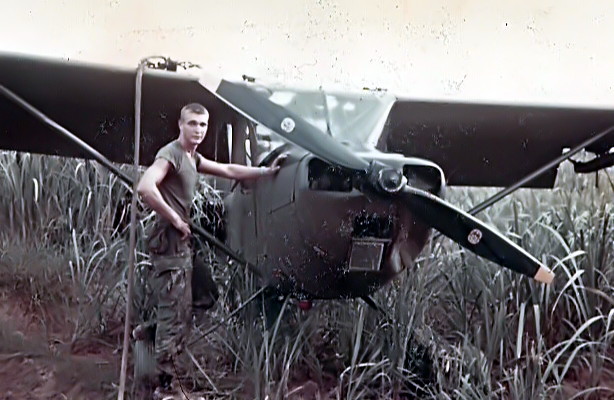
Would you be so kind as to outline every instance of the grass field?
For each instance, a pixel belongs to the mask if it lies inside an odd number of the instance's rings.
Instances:
[[[374,296],[388,314],[384,316],[358,301],[317,302],[312,310],[304,313],[291,300],[284,305],[283,316],[271,330],[265,330],[256,304],[192,346],[183,363],[186,389],[208,398],[400,399],[423,398],[454,399],[614,399],[614,351],[611,346],[614,333],[614,187],[607,173],[577,176],[564,164],[554,190],[521,190],[479,215],[551,267],[557,275],[552,286],[541,285],[474,256],[443,237],[430,241],[414,268]],[[4,152],[0,154],[0,390],[18,399],[27,392],[34,398],[106,398],[116,396],[126,287],[127,234],[130,190],[94,162]],[[213,322],[222,320],[257,288],[254,278],[234,266],[215,261],[214,274],[222,293],[219,303],[211,312],[197,316],[194,339]],[[493,193],[492,189],[450,188],[447,199],[466,210]],[[146,255],[139,250],[137,270],[140,278],[149,266]],[[197,201],[220,201],[209,188]],[[144,213],[138,237],[151,216]]]

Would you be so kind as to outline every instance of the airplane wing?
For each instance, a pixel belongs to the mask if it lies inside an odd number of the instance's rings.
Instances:
[[[428,159],[442,167],[450,185],[487,186],[508,186],[561,155],[564,148],[572,148],[592,136],[614,125],[614,109],[564,108],[537,106],[503,105],[420,101],[400,99],[393,105],[377,145],[379,150]],[[530,183],[529,187],[553,187],[557,170],[553,168]],[[587,149],[598,154],[607,152],[614,144],[614,134],[610,134]]]
[[[575,146],[590,136],[614,124],[614,110],[416,101],[400,99],[394,103],[377,145],[377,149],[431,160],[443,167],[450,185],[507,186],[560,155],[563,148]],[[95,148],[112,161],[123,163],[132,163],[133,146],[135,70],[113,68],[67,61],[60,61],[13,54],[0,54],[0,83]],[[211,111],[209,134],[199,149],[206,156],[224,161],[214,154],[217,148],[225,146],[226,135],[213,134],[240,116],[199,83],[198,77],[172,72],[146,70],[143,81],[141,164],[150,164],[158,148],[176,137],[180,107],[190,102],[200,102]],[[88,158],[86,154],[70,141],[61,137],[4,96],[0,96],[0,149]],[[553,187],[557,169],[552,169],[531,183],[531,187]],[[587,150],[603,153],[614,145],[614,138],[610,135]]]
[[[135,80],[136,70],[112,68],[68,61],[60,61],[13,54],[0,54],[0,84],[4,86],[86,142],[112,161],[122,163],[131,163],[133,157]],[[151,164],[157,151],[161,146],[177,137],[178,131],[177,123],[181,107],[191,102],[198,102],[210,109],[210,133],[237,117],[236,113],[199,84],[197,77],[174,72],[146,70],[142,85],[141,155],[140,162],[145,165]],[[12,150],[54,155],[89,158],[79,147],[54,132],[5,96],[0,96],[0,149]],[[201,145],[200,151],[210,157],[216,143],[211,142],[225,135],[210,134]]]

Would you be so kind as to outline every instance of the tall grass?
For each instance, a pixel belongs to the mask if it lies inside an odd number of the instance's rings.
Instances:
[[[193,391],[197,388],[210,398],[283,398],[364,399],[385,398],[497,399],[604,398],[613,395],[614,275],[614,193],[605,173],[601,171],[597,187],[595,175],[579,176],[563,165],[555,190],[521,190],[479,215],[554,269],[557,275],[552,286],[541,285],[477,257],[444,238],[430,241],[414,267],[374,297],[387,314],[383,315],[359,301],[317,302],[310,312],[299,311],[292,299],[285,301],[281,318],[267,331],[257,303],[229,321],[224,318],[258,288],[254,278],[240,266],[229,264],[223,259],[210,258],[222,295],[215,309],[196,319],[194,339],[216,320],[226,320],[217,332],[195,342],[184,364]],[[128,189],[94,163],[4,152],[0,156],[0,272],[5,286],[10,283],[38,296],[40,302],[59,301],[80,311],[71,321],[73,339],[104,332],[107,320],[121,320],[125,293],[125,262]],[[451,188],[447,199],[467,210],[494,190]],[[200,207],[219,212],[219,199],[213,191],[203,189],[205,195],[198,199]],[[146,256],[140,252],[139,269],[146,272],[148,263]],[[205,221],[212,213],[196,213],[197,219]]]
[[[45,304],[63,304],[71,314],[68,323],[72,326],[71,341],[86,335],[105,332],[109,319],[115,321],[120,319],[118,303],[123,300],[125,245],[124,231],[127,225],[127,188],[100,166],[88,161],[6,152],[0,154],[0,218],[3,222],[0,231],[1,254],[0,263],[4,284],[16,284],[34,299]]]

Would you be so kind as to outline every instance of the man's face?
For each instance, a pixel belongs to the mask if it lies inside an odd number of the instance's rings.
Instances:
[[[195,145],[201,144],[207,132],[209,118],[208,114],[199,114],[188,111],[187,110],[179,121],[180,136],[183,136],[188,143]]]

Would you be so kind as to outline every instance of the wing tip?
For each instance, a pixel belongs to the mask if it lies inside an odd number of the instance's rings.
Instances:
[[[545,266],[541,265],[543,266],[540,266],[537,272],[534,277],[535,280],[542,283],[549,284],[553,281],[555,275],[550,269]]]

